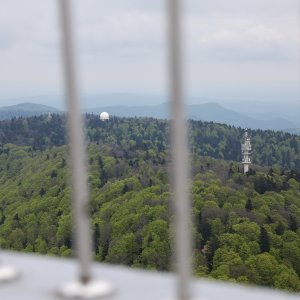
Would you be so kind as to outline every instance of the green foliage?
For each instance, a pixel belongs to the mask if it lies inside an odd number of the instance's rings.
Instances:
[[[168,134],[168,121],[149,118],[111,118],[109,122],[102,122],[96,115],[86,115],[87,138],[89,142],[110,145],[114,145],[115,151],[126,156],[134,163],[136,152],[143,151],[146,159],[152,158],[155,163],[164,163],[166,157],[164,152],[167,148]],[[66,119],[64,115],[53,114],[50,121],[47,116],[38,116],[27,118],[16,118],[0,121],[0,146],[11,143],[21,146],[29,146],[34,150],[41,150],[50,147],[61,146],[65,144],[65,127]],[[243,129],[223,124],[190,120],[189,125],[191,152],[202,156],[208,156],[221,159],[241,161],[241,152],[240,147]],[[279,166],[286,170],[294,170],[293,178],[300,179],[300,136],[282,132],[255,130],[248,130],[252,138],[253,158],[253,163],[263,166]],[[258,178],[258,186],[262,182],[262,188],[272,188],[274,183],[266,178]],[[107,175],[104,170],[103,176],[104,182]],[[252,170],[248,173],[251,175]]]
[[[263,227],[261,227],[260,232],[260,244],[261,252],[269,252],[270,250],[270,245],[269,236],[267,230]]]
[[[254,160],[261,165],[278,164],[270,169],[255,165],[245,176],[242,172],[242,166],[236,162],[219,159],[239,160],[242,130],[229,126],[191,121],[190,128],[192,154],[191,159],[192,170],[191,194],[194,220],[193,235],[195,239],[194,271],[196,275],[246,283],[252,283],[300,292],[300,210],[299,137],[279,132],[263,131],[252,131]],[[96,260],[158,270],[170,270],[170,262],[172,255],[169,228],[173,215],[169,208],[170,190],[167,171],[168,156],[167,138],[168,124],[165,120],[112,118],[109,122],[100,122],[97,117],[89,115],[86,120],[87,125],[89,170],[88,179],[90,189],[94,252]],[[50,120],[38,117],[0,122],[0,246],[7,249],[52,255],[71,256],[73,240],[70,207],[70,189],[68,185],[67,150],[63,133],[64,116],[55,116]]]

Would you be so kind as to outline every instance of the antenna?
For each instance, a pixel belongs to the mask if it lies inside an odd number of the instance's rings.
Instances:
[[[250,137],[248,133],[248,129],[246,128],[244,133],[243,136],[243,142],[241,146],[242,158],[242,163],[244,166],[244,174],[245,174],[249,171],[249,167],[252,162],[251,161],[251,149],[252,151],[251,141]]]

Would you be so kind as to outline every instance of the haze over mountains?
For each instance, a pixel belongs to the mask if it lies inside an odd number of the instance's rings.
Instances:
[[[58,113],[61,111],[56,108],[44,105],[32,103],[20,103],[20,104],[9,106],[0,107],[0,120],[10,119],[14,117],[29,117],[43,114],[52,113]]]
[[[276,118],[268,120],[259,120],[223,107],[217,103],[206,103],[202,104],[198,104],[188,105],[187,109],[189,118],[196,120],[209,121],[231,125],[256,129],[267,129],[291,131],[299,127],[296,124],[283,118]],[[99,113],[102,111],[108,111],[111,115],[131,117],[145,117],[164,118],[168,118],[168,103],[151,106],[109,106],[105,107],[88,109],[88,112],[93,113]]]
[[[201,98],[191,98],[188,102],[197,104],[189,104],[187,108],[189,118],[197,120],[210,121],[243,127],[277,130],[282,130],[294,133],[299,133],[300,125],[299,117],[300,113],[300,107],[296,104],[291,105],[287,103],[276,103],[276,104],[264,102],[227,101],[215,99]],[[102,94],[104,95],[84,96],[83,100],[85,111],[91,113],[99,113],[102,111],[107,111],[112,115],[123,117],[143,117],[168,118],[169,112],[168,105],[163,97],[159,96],[149,96],[130,94]],[[25,117],[43,114],[50,112],[55,113],[63,112],[63,109],[58,109],[51,106],[28,102],[10,106],[0,107],[0,120],[23,116]],[[42,103],[50,103],[50,97],[33,98],[34,102],[39,101]],[[52,103],[57,106],[58,101],[63,102],[61,96],[54,96]]]

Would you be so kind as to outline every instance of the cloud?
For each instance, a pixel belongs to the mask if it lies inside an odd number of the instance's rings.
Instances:
[[[299,19],[296,0],[186,0],[184,7],[185,30],[184,35],[187,62],[195,79],[191,80],[194,89],[205,76],[209,79],[208,86],[213,86],[219,82],[225,82],[230,78],[236,79],[236,74],[231,70],[220,71],[225,66],[230,69],[230,63],[235,65],[236,73],[243,72],[245,64],[251,63],[258,73],[264,73],[264,79],[260,78],[260,85],[262,81],[271,86],[274,70],[279,68],[283,70],[278,76],[276,83],[280,84],[280,75],[287,81],[294,82],[299,60]],[[75,0],[74,14],[76,39],[83,84],[86,90],[123,89],[160,92],[165,84],[164,73],[167,51],[166,0]],[[1,66],[0,89],[23,86],[33,90],[38,86],[46,92],[60,88],[58,81],[60,69],[60,38],[56,2],[52,0],[0,0],[0,62]],[[254,75],[238,82],[241,86],[251,79],[255,85],[256,79]],[[205,75],[213,69],[215,71],[212,77]]]
[[[0,49],[7,49],[11,47],[12,45],[12,40],[8,33],[2,32],[0,30]]]
[[[299,31],[296,18],[287,17],[281,18],[260,19],[256,17],[241,18],[237,17],[235,18],[223,16],[223,17],[200,19],[195,17],[188,20],[187,24],[188,32],[189,33],[187,39],[191,57],[195,59],[202,59],[233,61],[251,60],[257,61],[296,60],[298,57],[299,43]]]
[[[78,26],[78,43],[83,53],[93,58],[98,52],[100,60],[102,55],[107,55],[113,59],[112,55],[114,55],[117,60],[119,55],[120,57],[134,56],[138,60],[141,55],[144,58],[152,55],[156,56],[159,52],[163,51],[163,45],[165,32],[165,28],[162,26],[163,22],[163,17],[161,13],[149,13],[134,11],[119,13],[106,17],[95,23],[82,24],[81,26]]]
[[[299,46],[299,30],[296,0],[246,0],[242,2],[238,0],[212,0],[208,1],[200,0],[188,0],[186,6],[185,18],[187,25],[184,33],[189,54],[194,54],[188,59],[249,60],[273,60],[294,58]],[[79,49],[83,56],[100,60],[115,59],[133,57],[145,59],[160,58],[166,51],[166,17],[164,1],[128,0],[117,1],[91,0],[87,1],[77,0],[75,8],[75,27]],[[26,0],[0,0],[1,5],[0,18],[0,28],[7,28],[4,36],[0,31],[0,48],[5,48],[14,46],[26,52],[33,51],[48,60],[50,52],[55,56],[59,55],[59,31],[57,13],[57,8],[54,1]]]

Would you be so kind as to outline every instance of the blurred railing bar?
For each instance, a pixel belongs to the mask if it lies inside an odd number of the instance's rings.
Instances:
[[[92,255],[91,240],[90,221],[88,211],[88,191],[86,171],[86,155],[83,122],[79,107],[77,83],[75,63],[73,34],[72,31],[72,19],[69,0],[58,0],[59,6],[61,27],[62,35],[61,40],[64,68],[66,99],[68,114],[68,128],[70,152],[71,157],[73,194],[72,196],[73,214],[73,225],[76,254],[78,258],[80,267],[80,280],[83,284],[89,282],[91,278],[91,272],[90,268]]]
[[[168,0],[169,49],[170,95],[171,125],[171,140],[172,162],[172,174],[174,198],[174,208],[175,218],[174,222],[175,238],[175,259],[177,275],[177,300],[184,300],[190,299],[190,290],[189,285],[191,270],[191,248],[190,207],[188,187],[188,178],[189,172],[187,142],[187,128],[185,110],[183,98],[182,64],[181,17],[182,4],[181,0]]]

